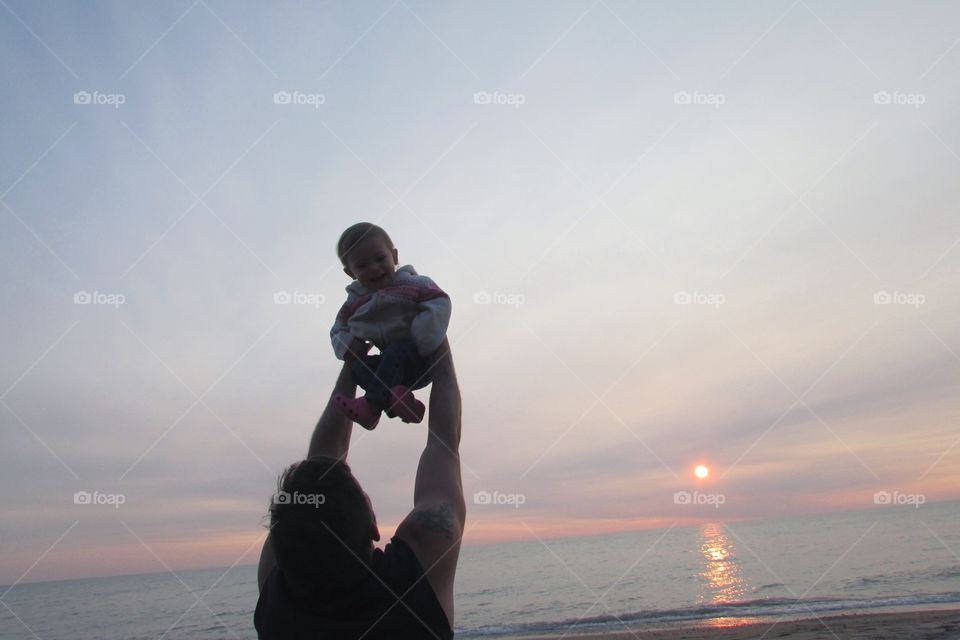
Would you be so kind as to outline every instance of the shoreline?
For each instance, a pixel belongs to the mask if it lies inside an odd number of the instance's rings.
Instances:
[[[652,629],[625,629],[590,632],[574,632],[567,634],[509,636],[503,640],[579,640],[635,640],[639,638],[646,640],[734,640],[790,638],[805,640],[832,638],[859,640],[879,639],[904,640],[960,639],[960,609],[955,608],[914,610],[908,611],[837,614],[815,618],[757,621],[740,624],[730,619],[721,619],[706,623],[688,624]]]

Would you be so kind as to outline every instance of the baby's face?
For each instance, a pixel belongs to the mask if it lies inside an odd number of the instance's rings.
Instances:
[[[353,248],[347,256],[344,272],[356,279],[365,287],[371,289],[378,289],[384,287],[392,278],[398,263],[398,254],[396,249],[390,249],[382,238],[371,238],[362,241]]]

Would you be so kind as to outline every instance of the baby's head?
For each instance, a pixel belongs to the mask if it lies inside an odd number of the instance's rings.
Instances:
[[[391,280],[398,264],[398,253],[386,231],[380,227],[371,223],[356,223],[343,232],[337,244],[337,253],[347,275],[357,280],[365,287],[373,289],[382,288]]]

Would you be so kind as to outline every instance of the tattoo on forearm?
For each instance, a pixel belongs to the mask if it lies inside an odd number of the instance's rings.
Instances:
[[[423,529],[432,533],[437,533],[442,535],[449,540],[453,540],[454,536],[454,528],[453,505],[449,503],[444,503],[435,508],[429,509],[418,509],[413,512],[414,520],[423,527]]]

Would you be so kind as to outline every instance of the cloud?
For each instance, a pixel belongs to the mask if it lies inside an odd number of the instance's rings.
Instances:
[[[957,344],[955,160],[946,149],[955,133],[957,94],[943,84],[947,58],[917,86],[930,97],[920,111],[873,104],[874,78],[813,21],[788,21],[739,61],[740,52],[777,16],[749,7],[718,28],[686,8],[657,8],[658,33],[644,37],[661,59],[637,53],[635,38],[606,13],[593,14],[541,59],[563,21],[518,7],[476,13],[468,24],[439,6],[420,9],[423,21],[441,26],[459,61],[399,7],[338,60],[382,11],[360,6],[320,19],[283,7],[217,9],[245,45],[199,4],[121,80],[120,76],[180,14],[168,8],[47,16],[22,6],[18,11],[82,78],[79,82],[15,22],[0,47],[5,54],[4,141],[2,227],[3,300],[0,424],[7,434],[0,460],[0,480],[11,490],[3,511],[18,552],[0,571],[14,580],[78,516],[69,496],[82,489],[128,493],[123,519],[186,566],[239,550],[259,528],[278,471],[301,457],[338,369],[326,335],[347,283],[332,248],[341,229],[360,219],[381,221],[407,261],[448,289],[456,304],[450,331],[464,398],[463,476],[466,489],[524,492],[524,510],[473,510],[485,537],[529,537],[518,518],[559,534],[694,522],[710,516],[676,508],[672,492],[692,488],[689,467],[704,459],[715,467],[710,486],[727,493],[728,518],[858,507],[874,485],[920,485],[943,498],[957,497],[955,448],[921,479],[953,441]],[[385,524],[407,514],[426,427],[387,423],[371,434],[357,432],[351,461]],[[948,19],[919,18],[913,40],[892,51],[879,36],[855,47],[872,67],[928,69],[930,42],[951,41]],[[88,545],[128,545],[130,535],[101,513],[79,512],[84,533],[52,556],[70,574],[69,556]],[[70,96],[81,89],[125,92],[120,109],[73,104]],[[276,91],[323,92],[323,107],[274,104]],[[522,108],[474,104],[477,91],[524,94]],[[677,91],[723,93],[723,107],[674,103]],[[324,296],[318,307],[274,304],[279,289]],[[124,294],[121,307],[73,303],[78,291]],[[921,306],[874,304],[880,290],[924,295]],[[676,293],[723,295],[722,305],[676,304]],[[880,10],[869,22],[880,33],[900,18]],[[477,292],[506,296],[523,304],[478,304]],[[859,21],[857,13],[838,9],[837,19]],[[781,416],[812,385],[802,404]]]

